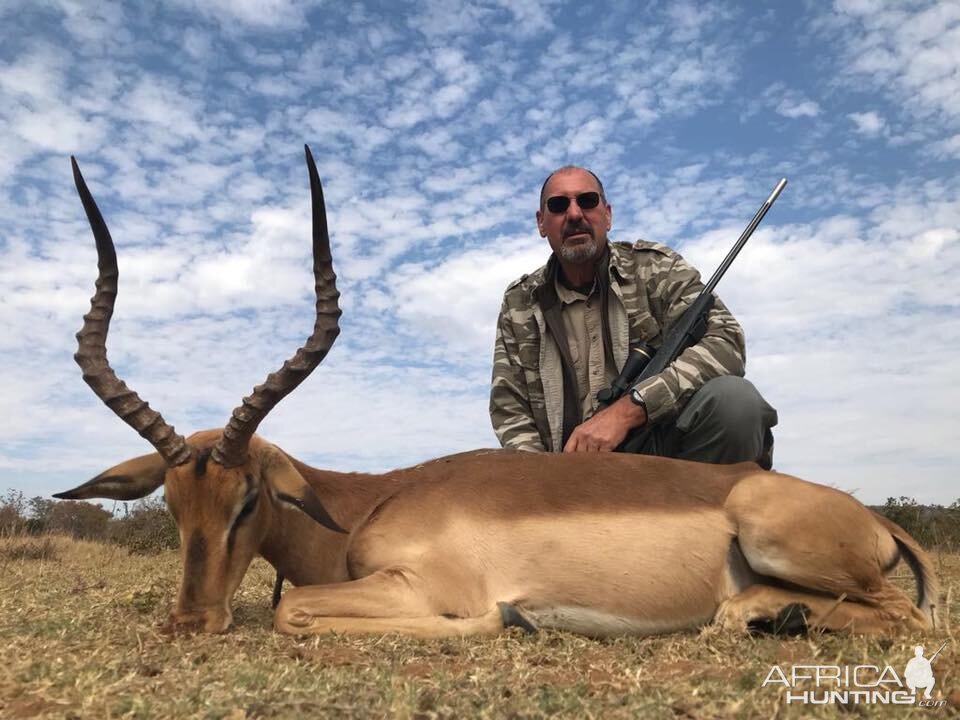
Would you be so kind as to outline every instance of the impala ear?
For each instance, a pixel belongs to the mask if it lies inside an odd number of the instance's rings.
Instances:
[[[103,472],[80,486],[64,492],[53,494],[55,498],[73,500],[95,498],[103,498],[126,501],[145,497],[162,485],[168,465],[159,453],[150,453],[123,462]]]
[[[337,533],[348,533],[329,514],[313,489],[306,481],[287,456],[274,447],[269,447],[261,454],[261,471],[264,478],[275,494],[276,498],[280,501],[294,506],[323,526]]]

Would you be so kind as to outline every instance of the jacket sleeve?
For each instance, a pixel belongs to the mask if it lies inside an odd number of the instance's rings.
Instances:
[[[700,342],[684,350],[678,358],[661,373],[636,385],[646,404],[649,421],[654,424],[675,419],[696,391],[713,378],[724,375],[743,376],[745,367],[745,342],[743,330],[723,303],[717,297],[707,316],[706,330]],[[661,338],[675,324],[704,288],[698,272],[683,260],[679,254],[672,252],[654,254],[652,274],[646,281],[650,307],[661,329]]]
[[[524,372],[519,362],[519,346],[505,299],[498,320],[495,344],[490,399],[490,415],[494,431],[503,447],[538,452],[546,452],[532,414]]]

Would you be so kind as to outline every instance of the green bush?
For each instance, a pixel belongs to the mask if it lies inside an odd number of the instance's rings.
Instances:
[[[130,507],[123,503],[124,514],[116,517],[96,504],[86,502],[53,500],[37,497],[27,500],[21,491],[9,490],[0,500],[0,537],[63,534],[80,539],[110,541],[122,546],[135,553],[151,554],[179,547],[179,532],[161,497],[149,498],[137,502]]]
[[[939,505],[920,505],[912,498],[902,496],[898,498],[889,497],[883,506],[874,509],[903,528],[922,545],[927,548],[939,547],[949,551],[960,551],[960,499],[947,507]]]
[[[88,502],[65,500],[52,500],[36,497],[29,500],[30,514],[27,529],[30,534],[50,533],[71,535],[73,538],[90,540],[104,538],[108,525],[112,518],[112,514],[99,506]]]
[[[131,552],[141,554],[153,554],[179,547],[179,534],[177,526],[161,497],[141,499],[122,517],[115,518],[111,521],[107,536],[108,540],[127,548]]]

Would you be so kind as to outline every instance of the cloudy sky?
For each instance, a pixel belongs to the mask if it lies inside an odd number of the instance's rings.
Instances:
[[[324,183],[343,302],[342,334],[323,366],[263,422],[261,434],[309,463],[338,469],[381,470],[496,442],[486,411],[495,320],[504,286],[543,263],[548,252],[533,225],[539,185],[552,167],[585,163],[603,178],[614,209],[612,239],[644,238],[670,244],[709,276],[781,175],[791,183],[717,290],[744,326],[748,342],[747,374],[779,411],[776,468],[880,502],[893,495],[949,504],[959,497],[960,389],[960,3],[854,1],[785,3],[623,2],[396,0],[364,4],[281,0],[180,0],[120,3],[77,0],[0,0],[0,486],[48,496],[150,447],[88,391],[71,356],[97,271],[93,240],[71,182],[69,155],[76,154],[119,247],[120,289],[109,345],[111,362],[122,377],[182,432],[223,425],[240,398],[292,353],[312,328],[308,187],[301,146],[311,144]]]

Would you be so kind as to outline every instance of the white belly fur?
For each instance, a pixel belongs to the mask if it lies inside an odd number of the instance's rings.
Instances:
[[[713,616],[713,612],[698,617],[680,616],[670,619],[655,620],[636,616],[625,617],[606,613],[590,608],[570,606],[555,606],[557,607],[521,608],[521,614],[539,629],[557,629],[597,638],[611,637],[623,635],[653,635],[667,633],[703,625],[709,622]]]
[[[619,634],[653,634],[700,626],[710,621],[721,601],[740,588],[730,575],[728,559],[733,531],[724,511],[717,509],[681,513],[631,512],[616,516],[567,515],[561,518],[531,518],[500,527],[488,523],[483,532],[486,547],[504,549],[487,568],[488,591],[496,601],[511,602],[526,617],[540,627],[558,628],[597,637]]]

